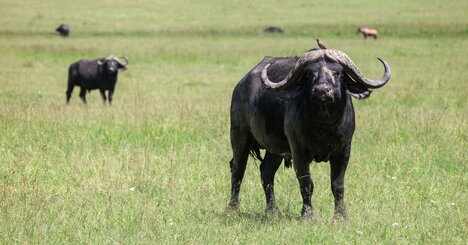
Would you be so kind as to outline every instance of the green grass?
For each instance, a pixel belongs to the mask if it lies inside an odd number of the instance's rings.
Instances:
[[[466,1],[353,1],[194,1],[1,1],[0,17],[0,244],[69,244],[82,243],[105,244],[157,244],[178,243],[201,244],[314,244],[333,243],[356,244],[384,243],[389,244],[466,244],[468,239],[468,170],[468,102],[467,68],[468,20]],[[332,222],[333,201],[329,186],[329,164],[311,164],[311,170],[315,185],[313,200],[317,221],[308,223],[300,219],[301,200],[297,181],[292,170],[280,167],[276,179],[277,202],[284,215],[279,217],[266,215],[257,162],[250,160],[242,188],[240,213],[225,212],[230,186],[229,106],[232,89],[242,76],[266,55],[279,56],[299,55],[315,46],[314,36],[320,36],[329,47],[346,51],[370,78],[380,77],[382,69],[376,57],[382,57],[390,63],[394,74],[388,85],[374,92],[368,101],[355,101],[357,126],[346,181],[346,200],[350,217],[347,222]],[[129,71],[120,74],[113,106],[103,106],[98,92],[94,91],[88,96],[88,106],[82,106],[75,89],[70,106],[65,105],[67,66],[78,59],[112,54],[129,56]],[[361,24],[378,28],[381,34],[380,40],[364,40],[354,32]],[[63,21],[72,27],[71,37],[65,39],[52,35],[54,28]],[[266,34],[261,31],[268,25],[279,25],[286,29],[284,34]]]

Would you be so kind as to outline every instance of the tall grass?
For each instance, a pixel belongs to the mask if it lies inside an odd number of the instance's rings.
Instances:
[[[263,244],[308,243],[424,243],[467,244],[467,114],[467,21],[465,1],[340,1],[242,1],[166,1],[2,1],[0,15],[0,244],[27,243],[55,244],[68,243],[118,243],[122,244],[157,243],[258,243]],[[271,217],[264,213],[264,197],[259,177],[258,162],[250,160],[242,188],[240,213],[226,212],[230,185],[229,103],[232,89],[240,78],[266,55],[279,56],[299,55],[315,46],[314,36],[320,36],[329,47],[345,51],[372,78],[380,76],[382,71],[376,56],[388,60],[393,70],[392,80],[385,87],[375,91],[368,101],[355,101],[357,126],[346,183],[346,199],[350,216],[347,222],[332,222],[333,201],[329,186],[329,164],[310,164],[315,187],[313,202],[317,219],[313,224],[299,219],[301,200],[297,181],[291,169],[280,168],[276,176],[277,202],[284,215]],[[129,71],[120,73],[113,106],[104,106],[97,91],[89,94],[87,107],[81,104],[76,90],[69,106],[64,105],[68,64],[82,58],[91,58],[112,54],[129,56]],[[382,31],[379,40],[364,40],[354,32],[359,25],[369,25]],[[62,22],[69,24],[73,30],[69,38],[60,38],[50,33]],[[263,33],[262,29],[269,25],[282,25],[287,32],[280,35]]]

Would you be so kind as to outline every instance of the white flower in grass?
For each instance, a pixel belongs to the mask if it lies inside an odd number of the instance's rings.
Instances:
[[[432,204],[436,204],[438,202],[434,200],[430,200],[430,201]]]
[[[131,187],[128,189],[132,192],[136,191],[135,190],[135,187]]]
[[[395,227],[399,226],[399,223],[398,222],[394,222],[393,221],[392,226]]]
[[[386,177],[392,179],[392,180],[396,180],[398,178],[395,176],[391,176],[387,175]]]
[[[363,231],[357,230],[356,233],[360,235],[363,235]]]
[[[456,204],[453,202],[449,203],[451,206],[455,206]]]

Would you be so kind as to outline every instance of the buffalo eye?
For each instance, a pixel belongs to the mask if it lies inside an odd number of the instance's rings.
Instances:
[[[336,77],[341,77],[342,73],[341,71],[333,71],[332,74]]]

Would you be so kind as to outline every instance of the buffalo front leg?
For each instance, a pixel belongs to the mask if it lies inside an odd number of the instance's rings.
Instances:
[[[70,100],[74,87],[74,85],[70,83],[69,82],[68,87],[66,93],[66,103],[69,104]]]
[[[110,106],[112,104],[114,89],[113,88],[109,90],[108,95],[108,102]]]
[[[266,201],[266,208],[267,212],[271,212],[277,210],[274,191],[274,180],[275,174],[282,161],[283,157],[279,155],[273,154],[267,151],[263,160],[260,166],[262,185],[265,193]]]
[[[335,205],[334,219],[347,219],[347,213],[344,201],[344,179],[350,155],[350,146],[347,146],[345,150],[339,154],[333,157],[330,161],[330,166],[331,188],[334,198],[334,207]]]
[[[229,209],[237,210],[239,206],[239,194],[242,181],[245,171],[248,159],[249,152],[251,148],[251,143],[250,139],[243,134],[235,130],[231,129],[231,144],[233,152],[233,157],[230,162],[231,176],[231,197],[228,206]]]
[[[106,104],[107,96],[106,98],[105,90],[101,89],[100,88],[100,93],[103,100],[104,104]]]
[[[303,202],[303,206],[302,209],[301,214],[303,218],[313,218],[313,212],[311,199],[313,192],[314,186],[310,175],[309,162],[301,160],[293,159],[293,164],[298,182],[299,180],[301,194]]]
[[[87,103],[86,98],[86,89],[82,87],[81,86],[79,95],[82,101],[82,102],[86,104]]]

